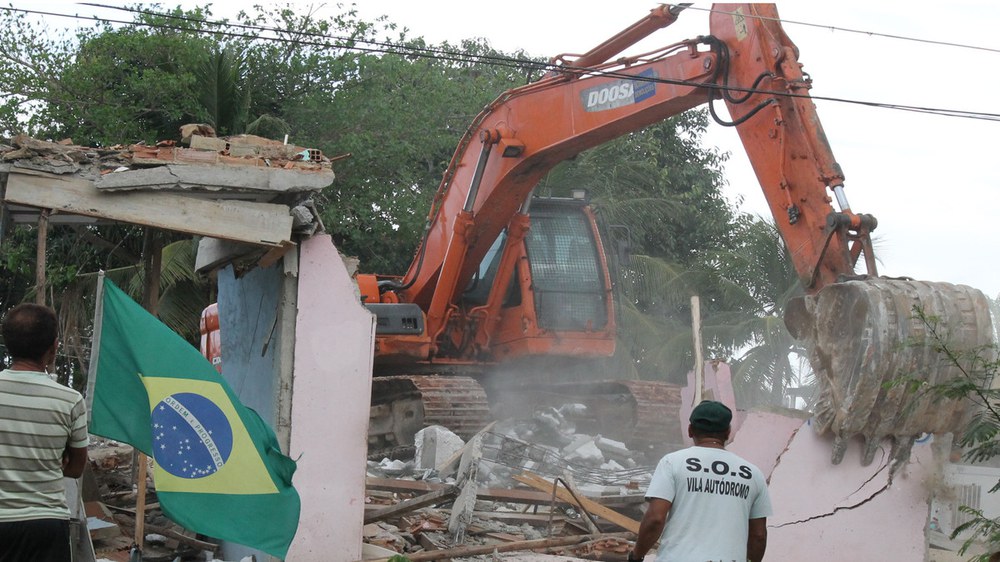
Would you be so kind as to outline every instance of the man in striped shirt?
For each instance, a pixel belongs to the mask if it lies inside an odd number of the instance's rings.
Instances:
[[[34,304],[23,304],[9,310],[2,324],[2,334],[7,353],[13,360],[8,369],[0,372],[0,562],[70,562],[69,510],[66,504],[63,477],[79,478],[86,466],[88,441],[86,408],[81,394],[49,379],[45,368],[53,363],[57,347],[57,318],[52,308]]]

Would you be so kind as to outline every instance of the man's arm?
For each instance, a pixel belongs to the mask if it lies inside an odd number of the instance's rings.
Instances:
[[[62,468],[63,476],[71,478],[79,478],[83,474],[88,458],[88,451],[87,447],[67,447],[63,456],[63,466]]]
[[[672,502],[661,498],[649,498],[647,509],[641,522],[636,542],[632,552],[632,558],[636,560],[642,560],[660,537],[664,528]]]
[[[766,518],[756,518],[754,519],[749,519],[749,526],[747,548],[747,554],[750,562],[758,562],[762,561],[766,548],[767,537]]]

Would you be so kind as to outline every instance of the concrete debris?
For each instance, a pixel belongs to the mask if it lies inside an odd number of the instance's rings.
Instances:
[[[565,458],[570,461],[575,461],[594,466],[599,466],[605,462],[603,454],[592,439],[588,439],[580,446],[576,448],[571,452],[567,454]]]
[[[585,413],[583,405],[571,404],[557,408],[545,408],[524,419],[502,420],[464,443],[444,426],[427,427],[416,436],[416,459],[384,459],[380,462],[369,462],[366,520],[395,525],[378,527],[382,535],[365,538],[365,542],[406,555],[411,560],[453,557],[492,550],[517,552],[541,543],[564,561],[566,556],[605,559],[623,555],[630,535],[615,536],[623,529],[637,528],[644,500],[642,495],[654,468],[643,453],[632,453],[623,442],[578,432],[574,420]],[[448,463],[461,451],[461,465],[453,476],[434,469]],[[525,475],[534,474],[529,484],[523,484]],[[554,495],[552,482],[562,482]],[[458,486],[458,496],[450,495]]]
[[[135,531],[137,495],[133,480],[133,448],[115,441],[101,440],[92,442],[89,451],[90,464],[83,478],[82,494],[96,559],[114,562],[127,562]],[[143,552],[143,561],[214,561],[218,545],[199,538],[196,534],[177,525],[165,517],[159,507],[153,482],[147,479],[146,509],[144,513],[145,529]]]
[[[84,147],[73,144],[71,140],[56,143],[37,139],[22,134],[13,138],[10,145],[0,145],[0,161],[15,168],[41,171],[59,175],[75,174],[84,179],[97,180],[106,175],[115,176],[133,171],[171,165],[195,165],[205,172],[205,165],[216,165],[233,171],[242,168],[258,168],[276,170],[292,170],[308,174],[321,174],[322,178],[310,180],[303,176],[304,189],[316,191],[332,183],[332,162],[317,149],[286,144],[279,141],[248,135],[240,135],[223,139],[209,138],[196,133],[186,139],[206,139],[214,144],[206,145],[195,142],[188,148],[176,146],[173,140],[163,141],[153,146],[144,144],[118,145],[107,147]],[[152,183],[163,189],[185,190],[186,186],[182,183],[171,181],[168,174]],[[117,184],[125,179],[108,179],[107,188],[131,188],[128,181],[122,187]],[[295,189],[283,185],[279,184],[283,190]],[[192,125],[197,129],[208,125]]]
[[[436,425],[421,429],[415,436],[415,465],[422,469],[435,469],[444,461],[462,449],[466,443],[458,435],[444,427]]]

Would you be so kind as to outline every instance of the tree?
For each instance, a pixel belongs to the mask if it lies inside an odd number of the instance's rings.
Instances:
[[[786,327],[783,320],[786,305],[790,299],[804,296],[804,291],[788,251],[775,224],[769,220],[748,218],[737,225],[733,250],[718,253],[715,266],[730,310],[718,310],[706,322],[706,331],[714,341],[734,355],[733,370],[738,402],[745,407],[762,404],[783,405],[784,393],[792,382],[809,376],[808,355],[803,343],[794,339]]]
[[[338,179],[327,191],[323,221],[342,251],[359,257],[364,271],[401,274],[410,261],[423,230],[429,206],[462,134],[482,107],[499,94],[523,81],[528,65],[523,70],[475,62],[483,56],[503,56],[482,43],[470,41],[463,43],[460,56],[449,58],[416,54],[360,54],[351,59],[351,72],[329,92],[317,91],[290,106],[286,116],[300,136],[332,155],[350,154],[349,158],[337,162]],[[430,49],[421,40],[407,44],[414,49]],[[456,52],[454,47],[445,45],[435,51]]]
[[[185,11],[177,9],[165,15],[138,13],[135,25],[117,28],[106,22],[79,31],[75,38],[49,39],[43,30],[34,29],[19,12],[6,12],[0,16],[0,37],[17,48],[0,56],[0,69],[7,77],[0,93],[0,122],[8,134],[25,132],[33,136],[52,138],[71,138],[85,146],[107,146],[123,142],[150,141],[177,137],[178,127],[187,122],[200,122],[206,114],[197,98],[195,70],[215,41],[206,33],[211,25],[199,23],[211,12],[200,9]]]
[[[941,384],[931,385],[915,376],[902,376],[892,384],[905,385],[910,392],[928,396],[933,400],[967,399],[973,406],[973,416],[958,437],[957,444],[964,449],[963,459],[971,463],[985,462],[1000,455],[1000,389],[993,385],[1000,371],[1000,362],[995,344],[969,349],[959,349],[950,343],[947,331],[943,328],[939,318],[927,315],[921,308],[915,306],[914,314],[927,330],[936,352],[945,363],[958,369],[960,375]],[[969,532],[958,553],[964,555],[981,540],[991,547],[987,553],[971,558],[976,562],[989,562],[993,559],[990,553],[1000,547],[1000,518],[987,517],[982,510],[968,505],[960,505],[959,510],[972,518],[953,530],[952,539]],[[1000,480],[987,492],[996,493],[1000,488]],[[990,300],[991,308],[996,306],[998,302]]]

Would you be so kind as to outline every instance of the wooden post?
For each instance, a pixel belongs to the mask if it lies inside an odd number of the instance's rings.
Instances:
[[[143,268],[144,278],[143,301],[145,309],[155,316],[157,312],[162,258],[162,244],[157,232],[153,229],[148,227],[144,230],[143,251]],[[135,535],[134,540],[137,547],[141,553],[144,543],[144,526],[147,468],[147,456],[140,452],[135,455],[135,461],[139,463],[137,477],[137,493]]]
[[[696,405],[702,401],[704,389],[704,357],[703,359],[700,310],[700,298],[695,294],[691,299],[692,326],[694,350],[695,376],[695,387],[693,397],[693,405]]]
[[[143,262],[144,278],[143,303],[145,309],[155,316],[157,315],[162,257],[162,242],[156,230],[151,228],[146,228],[144,232],[143,249]]]
[[[42,209],[38,221],[38,229],[36,253],[36,298],[35,302],[42,305],[46,305],[46,262],[47,240],[49,209]]]

